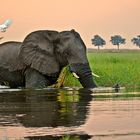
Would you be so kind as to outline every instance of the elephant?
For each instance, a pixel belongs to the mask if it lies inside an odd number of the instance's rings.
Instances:
[[[70,71],[77,77],[81,84],[85,88],[93,88],[97,87],[95,82],[94,82],[90,66],[87,57],[86,52],[86,48],[85,44],[79,34],[73,29],[69,31],[62,31],[60,32],[52,30],[40,30],[34,31],[28,34],[22,42],[17,42],[11,41],[0,44],[0,84],[8,83],[11,88],[23,87],[28,88],[44,88],[56,83],[62,68],[68,65]]]
[[[20,59],[19,61],[19,56],[18,56],[20,49],[20,48],[22,44],[21,42],[13,41],[7,41],[9,42],[5,42],[1,44],[0,45],[0,85],[5,85],[11,87],[11,88],[24,87],[24,74],[23,74],[25,67],[23,63],[21,63]]]

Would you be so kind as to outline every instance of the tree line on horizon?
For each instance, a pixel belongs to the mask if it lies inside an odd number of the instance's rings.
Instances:
[[[112,45],[116,45],[118,50],[120,49],[120,45],[125,44],[126,44],[126,39],[124,38],[120,35],[113,35],[115,36],[111,36],[111,40],[110,41]],[[97,35],[93,35],[95,36],[91,39],[92,45],[99,47],[98,48],[99,51],[101,46],[102,48],[105,44],[106,46],[106,42],[101,36]],[[131,42],[135,45],[140,48],[140,35],[137,35],[137,37],[133,37],[131,40]]]

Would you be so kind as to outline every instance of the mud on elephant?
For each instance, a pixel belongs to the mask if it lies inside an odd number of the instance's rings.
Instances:
[[[11,88],[23,87],[28,88],[37,88],[46,87],[55,83],[61,71],[64,66],[69,65],[69,70],[73,73],[78,77],[80,82],[84,88],[92,88],[96,87],[89,64],[86,54],[86,47],[83,41],[80,36],[77,32],[73,30],[69,31],[64,31],[60,32],[48,30],[38,30],[40,31],[35,31],[27,35],[23,42],[7,42],[0,45],[0,84],[8,83]]]

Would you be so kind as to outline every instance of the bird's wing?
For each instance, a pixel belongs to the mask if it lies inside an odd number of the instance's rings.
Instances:
[[[13,21],[9,19],[5,21],[3,25],[5,25],[6,28],[10,26],[12,22]]]

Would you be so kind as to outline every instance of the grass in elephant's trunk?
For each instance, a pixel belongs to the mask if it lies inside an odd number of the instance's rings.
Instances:
[[[52,85],[54,86],[52,87],[59,88],[64,86],[65,79],[68,73],[70,73],[68,69],[68,66],[67,66],[63,68],[56,83],[57,84]]]
[[[64,85],[67,86],[77,86],[81,87],[81,85],[79,81],[75,78],[74,78],[72,74],[69,70],[69,67],[67,66],[63,68],[56,83],[57,84],[55,84],[51,86],[57,88],[64,87]]]

